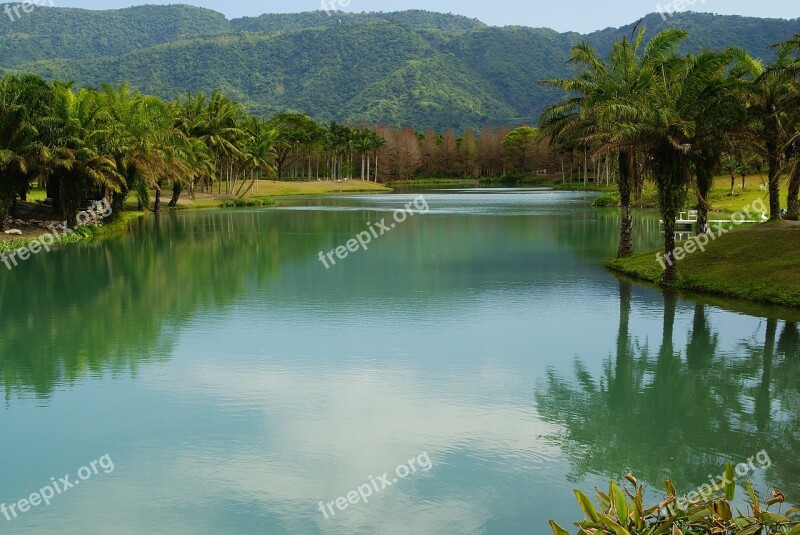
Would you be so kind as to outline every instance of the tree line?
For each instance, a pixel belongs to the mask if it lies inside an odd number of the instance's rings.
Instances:
[[[56,214],[73,223],[78,212],[85,207],[87,198],[108,198],[115,215],[120,215],[129,196],[135,198],[140,208],[159,210],[162,189],[172,188],[171,206],[176,205],[182,193],[200,191],[242,197],[250,192],[259,179],[345,180],[357,177],[363,180],[407,179],[417,175],[479,177],[533,169],[543,164],[554,151],[533,127],[521,127],[515,130],[487,127],[477,134],[469,128],[458,138],[452,129],[421,134],[409,128],[393,129],[385,125],[372,128],[335,123],[319,124],[305,114],[288,112],[265,118],[253,115],[221,92],[189,94],[170,102],[136,92],[126,85],[75,90],[70,83],[48,82],[35,75],[8,75],[0,80],[0,229],[16,201],[25,201],[34,185],[45,189]]]
[[[631,200],[642,188],[646,174],[655,182],[665,232],[664,253],[674,255],[676,218],[687,192],[693,191],[699,216],[698,233],[708,233],[708,198],[715,173],[724,167],[736,175],[752,156],[766,163],[771,220],[781,219],[780,182],[785,178],[790,186],[786,218],[797,220],[800,216],[800,58],[800,34],[775,46],[776,60],[766,65],[739,49],[707,50],[697,54],[678,55],[676,51],[688,33],[677,29],[665,30],[645,44],[643,28],[632,39],[624,38],[617,40],[607,58],[602,58],[587,42],[573,47],[570,62],[582,68],[574,78],[545,80],[541,83],[560,88],[569,95],[565,100],[546,109],[539,122],[554,142],[577,146],[590,153],[593,159],[614,158],[622,207],[619,254],[621,258],[633,254]],[[674,263],[667,267],[663,281],[668,284],[677,280],[678,270]]]
[[[149,205],[152,195],[154,210],[160,210],[160,195],[164,185],[173,185],[172,205],[184,189],[211,185],[215,179],[231,194],[245,194],[257,179],[272,174],[277,132],[264,119],[246,114],[243,108],[220,93],[190,95],[170,103],[135,92],[127,86],[74,90],[70,84],[46,81],[36,76],[5,76],[0,82],[0,226],[17,200],[25,201],[34,184],[46,189],[55,213],[74,224],[76,215],[91,197],[109,199],[115,215],[120,215],[128,195],[135,195],[141,208]]]
[[[478,133],[470,127],[459,135],[451,127],[438,132],[431,128],[422,134],[409,127],[393,128],[385,124],[374,127],[350,127],[334,123],[318,125],[306,115],[287,113],[276,115],[271,121],[282,133],[278,136],[290,138],[278,148],[278,176],[284,179],[318,179],[322,178],[345,179],[359,177],[363,180],[385,181],[421,178],[468,178],[497,177],[538,172],[549,175],[566,174],[580,163],[576,152],[556,147],[535,127],[523,126],[517,128],[484,126]]]

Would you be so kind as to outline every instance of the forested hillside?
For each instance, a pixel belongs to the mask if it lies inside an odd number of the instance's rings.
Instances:
[[[289,110],[305,111],[318,120],[412,125],[417,128],[453,126],[458,129],[488,123],[510,125],[534,122],[543,107],[558,98],[554,90],[538,85],[539,79],[569,75],[570,67],[565,64],[571,46],[585,39],[603,51],[621,34],[630,35],[634,26],[599,31],[587,36],[523,27],[490,27],[478,21],[459,16],[416,11],[393,13],[343,14],[312,13],[272,15],[229,21],[220,13],[188,6],[144,6],[120,10],[98,11],[40,7],[16,21],[0,19],[0,65],[8,72],[33,72],[49,78],[74,80],[78,86],[128,82],[136,89],[170,99],[190,91],[221,89],[255,113],[272,114]],[[760,58],[770,55],[769,45],[800,32],[800,20],[787,21],[688,13],[676,15],[666,21],[654,14],[644,20],[650,35],[669,25],[689,30],[685,52],[696,51],[704,47],[740,46]]]
[[[0,8],[0,64],[6,68],[43,59],[80,59],[107,56],[119,56],[131,51],[138,50],[188,37],[218,34],[231,31],[230,22],[221,14],[211,10],[183,5],[154,6],[147,5],[117,10],[91,11],[82,9],[35,7],[33,12],[11,20]]]

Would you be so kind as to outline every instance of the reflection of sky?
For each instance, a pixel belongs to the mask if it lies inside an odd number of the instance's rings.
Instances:
[[[340,533],[377,532],[376,520],[398,519],[398,534],[407,515],[426,527],[420,533],[441,533],[454,522],[463,528],[455,532],[466,533],[485,523],[491,503],[480,504],[479,496],[491,500],[491,488],[478,482],[464,489],[448,487],[434,496],[425,493],[441,485],[426,481],[452,469],[452,456],[467,455],[490,465],[493,479],[511,478],[520,470],[534,470],[557,458],[560,450],[546,439],[555,429],[541,422],[528,404],[515,404],[501,397],[489,403],[495,392],[503,392],[521,380],[496,369],[479,370],[482,390],[469,392],[463,377],[447,384],[438,372],[427,377],[424,371],[393,367],[350,369],[276,365],[267,358],[238,358],[236,363],[214,364],[220,357],[198,363],[196,358],[181,358],[186,380],[177,386],[156,378],[153,386],[190,399],[200,398],[238,413],[251,413],[253,444],[232,458],[224,443],[218,452],[197,451],[197,458],[184,458],[179,462],[206,466],[203,477],[211,488],[225,488],[247,502],[254,500],[289,517],[302,517],[321,500],[331,501],[368,480],[368,476],[390,471],[420,452],[429,452],[434,466],[430,473],[413,476],[380,493],[374,508],[354,506],[330,522]]]

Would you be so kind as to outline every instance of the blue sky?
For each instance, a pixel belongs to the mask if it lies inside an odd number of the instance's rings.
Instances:
[[[56,6],[101,9],[117,8],[146,3],[187,3],[212,9],[223,13],[230,18],[259,15],[263,13],[279,13],[320,10],[324,1],[345,11],[395,11],[409,9],[424,9],[432,11],[456,13],[476,18],[493,25],[520,25],[551,28],[561,31],[576,31],[586,33],[612,26],[619,26],[633,22],[645,14],[657,11],[675,0],[564,0],[541,2],[529,0],[346,0],[185,0],[181,2],[114,0],[52,0]],[[691,9],[697,11],[765,17],[800,18],[800,5],[794,0],[678,0],[691,5]]]

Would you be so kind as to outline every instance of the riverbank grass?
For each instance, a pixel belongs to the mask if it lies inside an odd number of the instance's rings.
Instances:
[[[181,196],[177,206],[173,208],[168,207],[172,192],[165,188],[161,200],[162,209],[201,209],[227,207],[250,207],[267,206],[275,204],[275,197],[324,195],[344,193],[390,193],[392,189],[381,184],[357,180],[352,180],[344,182],[326,181],[294,182],[281,182],[261,180],[244,198],[240,200],[232,196],[222,194],[199,192],[192,198],[185,191]],[[134,208],[137,202],[131,195],[125,208]]]
[[[738,228],[709,243],[705,252],[696,251],[678,262],[680,278],[676,286],[680,289],[695,291],[759,302],[800,308],[800,264],[796,257],[796,251],[800,250],[800,222],[779,221]],[[611,270],[641,280],[656,284],[660,282],[663,271],[656,258],[657,250],[627,258],[610,260],[605,265]]]
[[[66,234],[59,231],[58,237],[54,239],[53,246],[59,246],[76,243],[88,242],[97,239],[105,238],[126,232],[130,222],[146,214],[142,212],[124,212],[117,221],[100,225],[87,224],[76,229],[71,233]],[[32,232],[27,236],[16,238],[3,237],[6,239],[0,239],[0,252],[10,252],[29,247],[34,241],[40,241],[40,237],[51,232],[45,229],[39,229],[41,232]]]

